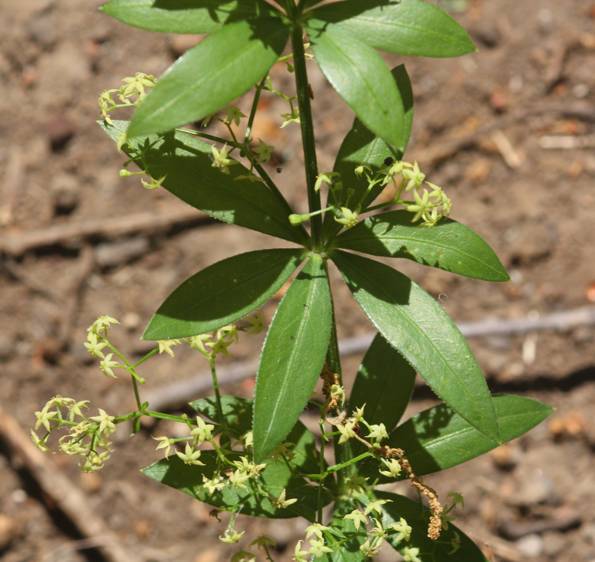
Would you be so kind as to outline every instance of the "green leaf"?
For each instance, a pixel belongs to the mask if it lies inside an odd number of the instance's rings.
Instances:
[[[335,27],[372,47],[397,54],[430,57],[453,57],[462,55],[475,51],[475,46],[464,28],[445,12],[430,3],[420,0],[401,0],[397,2],[386,0],[349,0],[345,2],[335,3],[316,9],[313,16],[328,23],[331,28]]]
[[[243,514],[271,518],[289,518],[301,516],[314,521],[319,493],[322,505],[328,504],[332,499],[328,490],[310,484],[299,474],[319,472],[319,455],[316,449],[315,437],[298,421],[288,438],[294,445],[289,453],[267,461],[267,466],[261,476],[265,495],[250,487],[238,490],[228,485],[221,491],[214,494],[209,493],[203,486],[203,476],[210,478],[219,473],[223,467],[219,465],[216,453],[212,451],[203,451],[200,458],[205,466],[188,466],[175,456],[157,462],[143,470],[146,476],[185,493],[203,502],[225,511],[238,511]],[[287,499],[298,498],[299,501],[284,509],[277,509],[270,500],[278,497],[285,488]],[[227,454],[231,460],[237,460],[241,454],[236,452]]]
[[[414,472],[420,476],[444,470],[471,460],[497,447],[500,443],[486,437],[445,404],[442,404],[428,409],[409,419],[394,430],[391,434],[388,442],[389,446],[402,448],[411,462]],[[502,442],[507,442],[519,437],[540,423],[551,414],[552,408],[538,401],[519,396],[507,395],[494,395],[493,400]],[[359,466],[362,473],[373,478],[378,478],[377,461],[363,461]],[[386,483],[393,480],[380,476],[380,483]]]
[[[472,540],[453,524],[449,524],[447,529],[443,531],[440,538],[434,541],[427,537],[427,527],[429,519],[429,511],[419,503],[411,500],[403,496],[387,492],[375,492],[377,498],[391,502],[381,506],[383,513],[383,527],[388,527],[404,518],[412,528],[411,539],[406,543],[400,544],[396,543],[394,534],[386,540],[397,550],[401,550],[405,546],[419,549],[419,558],[425,562],[489,562],[479,548]]]
[[[307,24],[313,51],[320,68],[333,87],[352,109],[363,124],[376,135],[398,150],[403,151],[407,140],[408,134],[404,124],[404,102],[388,67],[376,51],[347,33],[333,27],[326,29],[322,22],[311,20]]]
[[[375,171],[380,170],[388,160],[401,159],[409,141],[413,120],[413,94],[409,77],[403,64],[393,69],[392,74],[400,94],[400,99],[403,105],[402,110],[403,117],[401,127],[404,133],[404,143],[403,150],[394,150],[389,147],[386,142],[372,133],[357,119],[341,144],[334,166],[334,171],[339,173],[344,183],[344,190],[329,192],[329,205],[344,206],[357,210],[366,208],[378,195],[383,188],[379,186],[369,191],[367,179],[363,176],[355,174],[356,168],[363,165]],[[334,226],[334,233],[340,229],[340,225],[329,216],[328,222]]]
[[[230,431],[234,437],[239,438],[246,434],[251,429],[252,419],[252,401],[247,399],[231,395],[221,395],[222,410],[226,425],[226,429]],[[190,407],[198,413],[208,418],[214,422],[219,422],[218,417],[217,402],[215,396],[205,398],[201,398],[190,403]]]
[[[159,80],[157,84],[140,104],[135,112],[127,134],[131,137],[168,131],[177,126],[201,119],[216,112],[244,93],[265,76],[272,65],[281,54],[288,39],[288,29],[279,19],[267,18],[244,22],[231,23],[209,36],[181,57]]]
[[[367,422],[371,424],[383,423],[389,432],[395,427],[402,416],[409,402],[414,387],[416,372],[404,359],[379,333],[373,341],[360,366],[352,389],[349,403],[351,412],[358,407],[365,406],[365,417]]]
[[[363,165],[375,172],[385,166],[387,162],[402,158],[410,137],[414,115],[413,94],[410,80],[404,65],[400,65],[391,70],[403,103],[403,122],[402,126],[405,133],[405,145],[403,151],[394,151],[383,140],[372,133],[357,119],[343,141],[336,158],[333,171],[339,173],[343,181],[344,189],[336,191],[329,191],[329,205],[344,206],[355,210],[364,209],[370,205],[379,194],[383,187],[378,185],[369,190],[367,177],[355,173],[356,168]],[[342,229],[342,225],[336,222],[333,215],[330,213],[325,216],[324,229],[327,240]]]
[[[478,431],[459,415],[445,405],[440,405],[421,412],[398,427],[390,436],[390,445],[403,448],[416,473],[420,475],[432,473],[452,467],[479,456],[498,446],[498,442],[490,439]],[[502,442],[507,442],[524,434],[547,418],[552,413],[552,408],[538,401],[519,396],[509,395],[496,395],[493,399]]]
[[[230,174],[225,174],[212,166],[211,145],[199,140],[193,135],[179,131],[166,134],[129,139],[122,149],[141,169],[154,178],[165,178],[162,184],[168,191],[192,206],[223,222],[235,224],[300,244],[307,240],[304,230],[290,225],[288,217],[291,212],[289,205],[277,197],[261,182],[254,182],[242,177],[249,175],[249,171],[238,163],[230,168]],[[119,141],[126,128],[126,121],[114,121],[113,124],[101,123],[102,127],[115,142]]]
[[[370,217],[353,228],[346,231],[339,236],[336,243],[339,247],[379,256],[405,258],[430,266],[473,278],[491,281],[508,281],[509,277],[504,267],[494,252],[479,235],[465,225],[449,219],[443,219],[436,226],[428,227],[411,224],[411,214],[401,209]]]
[[[151,320],[142,337],[147,340],[162,340],[193,336],[210,332],[237,320],[265,304],[279,289],[296,269],[300,262],[301,250],[279,249],[249,252],[229,258],[210,266],[189,278],[176,289],[159,308]]]
[[[256,0],[229,1],[215,0],[110,0],[101,6],[101,11],[128,25],[151,31],[184,34],[197,34],[210,33],[219,29],[230,22],[257,17],[266,6]],[[270,10],[265,11],[270,14]]]
[[[498,427],[491,396],[482,372],[464,338],[454,323],[435,300],[407,277],[385,265],[359,256],[336,251],[332,256],[354,296],[366,314],[385,339],[402,354],[426,381],[435,393],[466,420],[489,438],[498,440]]]
[[[261,356],[257,378],[254,411],[254,448],[255,458],[259,462],[272,452],[285,438],[306,405],[322,370],[329,343],[332,318],[332,309],[329,285],[324,264],[319,255],[313,255],[292,285],[281,302],[270,326]]]

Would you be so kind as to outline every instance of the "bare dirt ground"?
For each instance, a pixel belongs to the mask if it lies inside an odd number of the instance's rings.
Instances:
[[[137,180],[118,177],[123,159],[96,126],[96,95],[138,70],[160,74],[190,43],[169,37],[131,30],[97,13],[98,1],[3,0],[0,7],[0,240],[5,252],[0,257],[0,405],[28,431],[34,411],[55,393],[87,399],[111,412],[126,411],[131,401],[128,385],[103,378],[82,348],[85,327],[99,314],[110,314],[122,320],[117,342],[134,357],[146,349],[139,339],[143,325],[160,302],[184,277],[225,256],[272,244],[266,236],[221,225],[199,226],[190,219],[169,228],[145,228],[128,235],[69,236],[61,241],[28,249],[16,247],[34,235],[48,241],[54,227],[91,225],[146,212],[180,213],[185,207],[166,193],[142,191]],[[457,321],[521,317],[569,309],[595,302],[595,271],[593,267],[595,192],[595,4],[589,0],[471,0],[457,17],[468,27],[481,50],[460,60],[406,60],[414,84],[416,108],[414,135],[408,158],[417,160],[454,199],[454,217],[472,226],[492,244],[511,273],[511,283],[495,285],[467,280],[410,264],[401,267],[440,300]],[[467,499],[457,523],[483,544],[494,560],[524,561],[595,562],[595,491],[593,406],[595,399],[595,359],[593,327],[558,333],[477,339],[471,343],[495,391],[521,393],[547,401],[558,409],[552,419],[515,443],[430,480],[441,493],[459,490]],[[138,469],[157,457],[150,434],[168,430],[162,424],[133,438],[118,433],[116,454],[102,473],[82,476],[70,460],[56,455],[53,460],[124,546],[145,561],[205,562],[230,559],[215,539],[224,527],[191,499],[147,481]],[[101,560],[51,506],[5,446],[0,451],[0,557],[7,562],[34,562]],[[276,163],[271,170],[296,208],[304,208],[298,129],[278,129],[283,105],[266,97],[255,135],[277,145]],[[353,116],[313,67],[312,80],[321,169],[327,171]],[[145,372],[149,389],[202,372],[205,366],[191,354],[182,354],[174,361],[160,358]],[[278,542],[277,559],[287,561],[302,528],[299,523],[244,521],[252,538],[264,530]],[[367,332],[370,327],[342,288],[336,294],[341,337]],[[233,359],[254,358],[261,343],[249,339],[239,344]],[[432,404],[431,395],[421,388],[411,405],[411,413]],[[564,136],[570,145],[563,149],[546,149],[549,136]],[[229,389],[250,396],[251,380]],[[273,76],[280,86],[291,83],[280,67]],[[346,361],[346,371],[353,373],[358,361]]]

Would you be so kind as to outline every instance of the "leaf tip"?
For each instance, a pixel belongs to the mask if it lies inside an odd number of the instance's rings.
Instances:
[[[163,336],[159,332],[158,328],[155,325],[155,316],[153,316],[145,328],[140,340],[147,341],[156,341],[162,339],[167,339],[160,336]]]

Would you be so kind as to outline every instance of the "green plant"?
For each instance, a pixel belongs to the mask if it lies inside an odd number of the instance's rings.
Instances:
[[[62,430],[59,446],[63,452],[82,456],[85,470],[100,469],[111,453],[109,437],[118,423],[131,422],[137,432],[143,415],[187,425],[187,437],[157,437],[167,457],[143,470],[147,476],[233,514],[221,541],[235,544],[244,534],[235,528],[237,514],[274,518],[305,517],[311,524],[304,539],[295,546],[294,560],[363,560],[373,557],[386,541],[407,561],[486,560],[477,546],[448,521],[459,497],[445,507],[421,476],[460,464],[526,432],[549,415],[549,407],[519,396],[491,396],[480,368],[456,326],[433,298],[401,272],[358,254],[407,259],[469,277],[504,282],[509,277],[495,254],[476,233],[448,217],[452,203],[441,187],[427,181],[418,164],[403,160],[413,121],[413,93],[404,65],[390,71],[376,49],[403,55],[446,57],[463,55],[475,49],[466,32],[441,9],[420,0],[348,0],[323,5],[317,0],[231,0],[108,0],[102,11],[128,24],[153,31],[209,34],[183,56],[158,80],[140,73],[101,95],[102,127],[140,171],[121,170],[123,176],[140,175],[144,188],[162,188],[218,220],[261,232],[293,243],[292,248],[248,252],[214,264],[185,281],[161,304],[143,335],[158,344],[138,362],[129,361],[108,337],[113,318],[101,317],[88,330],[86,347],[109,377],[119,368],[129,373],[137,405],[136,410],[122,416],[86,415],[87,403],[56,396],[38,413],[34,440],[44,449],[52,432]],[[175,346],[185,343],[202,354],[212,370],[214,396],[191,403],[195,418],[152,411],[140,396],[140,366],[157,353],[174,354]],[[290,106],[281,126],[300,123],[304,152],[308,213],[295,213],[264,168],[273,148],[251,136],[262,92],[281,97]],[[354,297],[379,332],[360,367],[349,399],[344,390],[328,270],[330,261],[336,265]],[[261,355],[254,401],[220,394],[216,361],[240,336],[263,328],[261,319],[251,315],[291,279],[291,283],[271,323]],[[318,171],[306,58],[314,58],[331,84],[356,114],[355,123],[341,145],[333,171]],[[443,402],[399,425],[419,373]],[[267,75],[276,62],[295,74],[296,97],[277,90]],[[227,139],[184,124],[208,120],[223,108]],[[376,487],[406,478],[428,506]],[[320,413],[318,438],[298,419],[307,405]],[[228,104],[254,87],[255,91],[249,116]],[[113,110],[136,107],[130,123],[113,119]],[[255,543],[271,561],[269,541],[263,537]],[[333,442],[335,463],[325,461],[324,447]],[[379,204],[373,203],[389,185],[395,194]],[[233,559],[250,561],[255,555],[241,549]],[[322,380],[323,401],[312,397],[318,380]],[[325,520],[323,507],[333,504],[332,513]]]

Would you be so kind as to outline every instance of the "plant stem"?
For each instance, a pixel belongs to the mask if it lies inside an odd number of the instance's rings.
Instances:
[[[145,383],[144,379],[138,375],[134,365],[130,363],[123,353],[110,342],[107,340],[105,340],[109,349],[111,350],[115,356],[122,361],[124,368],[128,371],[132,378],[136,380],[138,383],[143,384]]]
[[[342,463],[334,465],[328,468],[323,474],[326,476],[332,473],[340,471],[363,460],[375,456],[371,452],[367,451],[363,453]]]
[[[210,369],[212,381],[212,386],[215,394],[218,419],[219,423],[223,426],[225,426],[225,421],[222,404],[219,384],[216,369],[216,360],[212,358],[208,360]]]
[[[340,385],[343,386],[342,370],[336,328],[336,322],[334,302],[331,293],[332,320],[331,327],[331,336],[326,360],[329,368],[338,376]],[[340,436],[336,434],[333,438],[335,459],[338,464],[343,464],[349,461],[352,457],[351,448],[348,443],[342,445],[338,443]],[[339,489],[343,488],[344,480],[344,476],[340,471],[337,476]],[[327,276],[328,278],[328,267],[326,267]]]
[[[319,211],[321,207],[320,194],[314,189],[318,173],[313,121],[310,100],[310,86],[308,80],[303,39],[303,28],[295,22],[292,34],[292,43],[298,103],[302,136],[309,207],[311,213]],[[320,215],[315,215],[311,223],[313,244],[315,249],[320,242],[320,238],[322,221]]]
[[[142,357],[138,361],[133,364],[133,366],[135,369],[137,368],[151,358],[155,356],[158,352],[159,348],[157,346],[153,348]]]
[[[251,139],[252,131],[253,124],[255,119],[261,94],[263,89],[268,75],[263,78],[261,82],[257,85],[248,120],[244,136],[244,143],[249,143]]]

